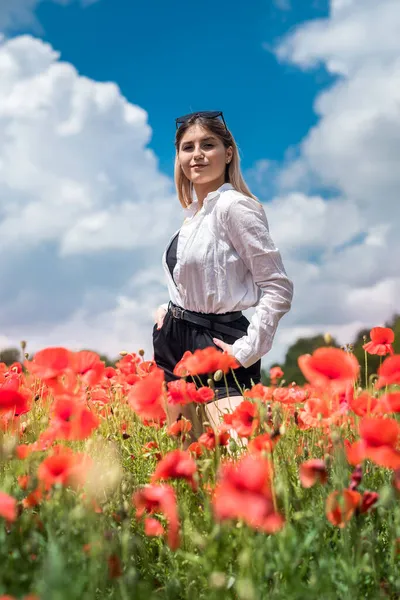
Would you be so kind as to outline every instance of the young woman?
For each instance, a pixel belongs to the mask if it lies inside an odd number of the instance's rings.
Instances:
[[[213,346],[234,356],[241,366],[227,376],[227,387],[224,378],[215,382],[215,400],[206,406],[207,418],[215,428],[224,409],[234,409],[242,400],[242,390],[260,382],[261,357],[270,350],[279,319],[291,308],[293,285],[287,276],[279,253],[270,236],[265,212],[260,202],[251,194],[241,174],[238,149],[231,133],[226,126],[222,112],[207,111],[189,114],[176,119],[176,137],[175,182],[178,196],[186,217],[180,229],[170,240],[163,257],[163,264],[167,279],[171,303],[158,307],[153,332],[154,358],[158,366],[163,369],[167,383],[178,378],[172,373],[185,352]],[[198,432],[199,428],[193,406],[169,407],[169,421],[173,421],[181,414],[190,418]],[[257,306],[250,323],[240,312],[253,306]],[[207,377],[201,377],[203,385],[207,385]]]

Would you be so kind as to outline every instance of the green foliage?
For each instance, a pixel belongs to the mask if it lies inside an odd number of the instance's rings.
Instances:
[[[0,351],[0,362],[3,362],[8,366],[12,365],[14,362],[21,361],[21,350],[17,348],[11,347],[12,348],[8,348],[1,350]]]

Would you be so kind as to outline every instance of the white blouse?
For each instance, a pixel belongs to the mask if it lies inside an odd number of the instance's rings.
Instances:
[[[177,261],[172,278],[166,262],[166,252],[177,232],[171,237],[163,256],[163,265],[167,278],[169,294],[172,302],[185,309],[201,313],[223,313],[243,310],[257,306],[245,335],[234,342],[232,349],[233,355],[247,369],[270,350],[279,320],[290,310],[293,293],[293,284],[286,274],[279,251],[275,246],[270,236],[267,219],[262,204],[238,191],[229,183],[225,183],[218,189],[208,194],[198,212],[198,203],[195,199],[190,207],[184,210],[186,218],[180,230],[177,248]]]

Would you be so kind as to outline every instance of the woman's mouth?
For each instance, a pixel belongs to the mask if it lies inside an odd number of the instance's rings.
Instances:
[[[195,169],[200,169],[205,167],[208,165],[194,165],[190,168]]]

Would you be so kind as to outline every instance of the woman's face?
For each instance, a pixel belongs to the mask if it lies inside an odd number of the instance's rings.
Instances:
[[[181,140],[179,148],[178,156],[181,167],[186,177],[194,184],[205,184],[224,177],[226,165],[232,159],[232,147],[226,149],[221,140],[209,130],[196,123],[186,131]]]

